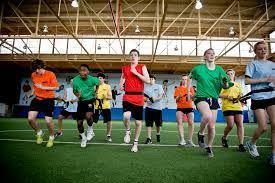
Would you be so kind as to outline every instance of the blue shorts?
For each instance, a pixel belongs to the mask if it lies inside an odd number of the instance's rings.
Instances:
[[[200,97],[196,97],[194,102],[196,106],[197,106],[197,105],[199,102],[204,101],[208,103],[211,110],[218,110],[216,109],[220,108],[218,101],[218,99],[214,98],[208,98]]]

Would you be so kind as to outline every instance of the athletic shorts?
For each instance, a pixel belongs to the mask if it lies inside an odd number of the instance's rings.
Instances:
[[[154,122],[156,123],[154,124],[158,127],[162,126],[162,110],[151,109],[151,108],[146,107],[145,112],[145,117],[146,127],[153,127]]]
[[[31,102],[30,106],[30,110],[28,111],[33,111],[42,112],[46,115],[45,116],[49,117],[53,117],[54,105],[54,99],[47,99],[39,100],[36,98],[34,98]]]
[[[219,104],[217,99],[213,98],[196,97],[194,102],[197,107],[197,104],[202,101],[204,101],[208,103],[211,110],[218,110],[216,109],[220,108]]]
[[[251,100],[251,109],[254,110],[261,109],[265,109],[270,106],[275,105],[275,98],[270,98],[272,99],[257,100]]]
[[[109,109],[104,109],[100,110],[96,109],[93,115],[93,122],[97,123],[99,119],[99,116],[102,115],[103,117],[103,122],[106,123],[110,121],[111,121],[111,110]]]
[[[242,111],[226,110],[228,111],[223,111],[223,115],[226,116],[234,116],[240,114],[242,115],[243,114]]]
[[[143,106],[138,106],[126,101],[123,101],[123,112],[129,112],[127,111],[131,112],[131,117],[135,119],[136,120],[143,120]]]
[[[194,112],[194,109],[192,108],[177,108],[177,111],[181,111],[183,113],[187,115],[189,113]]]
[[[91,100],[79,101],[78,104],[77,110],[77,114],[76,116],[77,120],[81,120],[86,119],[86,113],[88,112],[92,112],[93,114],[94,110],[94,101],[96,100],[92,99]]]
[[[64,116],[64,118],[69,118],[67,117],[72,116],[73,119],[76,119],[76,112],[69,112],[64,109],[60,112],[60,115]]]

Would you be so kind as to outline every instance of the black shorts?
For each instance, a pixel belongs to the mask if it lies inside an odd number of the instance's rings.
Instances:
[[[78,104],[77,110],[77,114],[76,116],[77,120],[82,120],[86,118],[86,113],[88,112],[92,112],[93,114],[94,110],[94,101],[96,100],[92,99],[91,100],[79,101]]]
[[[243,114],[242,111],[226,110],[228,111],[223,111],[223,115],[226,116],[234,116],[240,114],[242,115]]]
[[[106,109],[98,110],[96,109],[93,115],[93,122],[97,123],[99,119],[99,116],[102,115],[103,117],[103,122],[106,123],[110,121],[111,121],[111,111],[110,109]]]
[[[145,112],[145,117],[146,127],[153,127],[154,122],[156,123],[154,124],[158,127],[162,126],[162,110],[151,109],[151,108],[146,107]]]
[[[126,101],[123,101],[123,112],[127,112],[130,111],[131,113],[131,117],[137,120],[143,120],[143,106],[138,106],[133,104]]]
[[[194,110],[193,108],[177,108],[177,111],[181,111],[182,113],[187,114],[195,111]]]
[[[60,116],[61,115],[65,118],[69,118],[67,117],[72,116],[73,119],[76,119],[76,112],[69,112],[64,109],[60,112]]]
[[[31,102],[30,106],[30,110],[28,111],[33,111],[42,112],[46,115],[45,116],[49,117],[53,117],[54,105],[54,99],[47,99],[39,100],[36,98],[34,98]]]
[[[218,99],[212,98],[197,97],[196,97],[194,102],[197,107],[197,104],[202,101],[204,101],[208,103],[211,110],[218,110],[216,109],[220,108],[218,101]]]
[[[275,98],[270,98],[272,99],[257,100],[251,100],[251,109],[254,110],[261,109],[265,109],[270,106],[275,105]]]

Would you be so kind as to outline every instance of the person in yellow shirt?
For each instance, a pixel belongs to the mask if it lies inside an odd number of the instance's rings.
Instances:
[[[99,119],[99,116],[102,115],[103,117],[103,122],[106,123],[107,123],[107,136],[106,141],[108,142],[112,142],[111,134],[112,128],[111,115],[110,104],[110,100],[112,100],[112,96],[111,87],[110,85],[105,83],[105,79],[106,77],[104,73],[98,73],[97,76],[100,82],[96,92],[97,93],[97,97],[95,103],[95,112],[93,117],[94,123],[97,123]]]
[[[235,82],[235,71],[231,69],[228,69],[226,73],[234,84],[235,85],[227,89],[222,89],[221,94],[220,92],[220,97],[222,100],[222,110],[227,122],[227,125],[224,130],[224,134],[221,140],[222,142],[222,146],[226,148],[228,148],[228,142],[227,138],[234,125],[234,121],[236,124],[237,130],[237,134],[239,141],[239,150],[240,152],[244,152],[246,151],[243,145],[244,135],[243,118],[242,109],[242,105],[240,101],[234,102],[237,101],[233,99],[239,98],[242,94],[242,92],[241,87],[239,83]]]

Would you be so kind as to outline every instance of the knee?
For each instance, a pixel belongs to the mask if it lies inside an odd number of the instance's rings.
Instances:
[[[232,124],[227,124],[227,128],[231,130],[232,129],[234,125]],[[238,126],[238,125],[237,124],[237,126]]]
[[[28,117],[28,122],[31,123],[35,121],[35,118],[33,117]]]
[[[207,114],[203,116],[202,115],[202,120],[208,123],[211,121],[212,117],[212,115]]]
[[[267,126],[265,125],[261,126],[259,126],[260,131],[263,133],[267,131]]]

